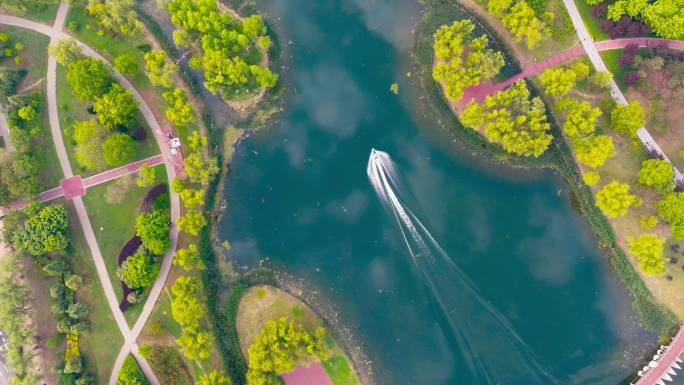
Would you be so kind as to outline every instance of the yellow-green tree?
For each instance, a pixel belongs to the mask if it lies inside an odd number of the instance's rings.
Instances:
[[[674,237],[678,239],[684,239],[684,193],[678,192],[671,192],[658,202],[657,205],[658,215],[665,221],[671,225]]]
[[[541,84],[545,92],[551,95],[565,95],[575,86],[577,79],[577,75],[574,71],[560,67],[556,67],[554,68],[549,68],[543,71],[539,78]]]
[[[637,238],[628,238],[628,248],[631,253],[636,256],[640,267],[643,273],[650,276],[664,273],[665,269],[665,263],[662,256],[663,252],[663,239],[652,234],[644,234]]]
[[[637,206],[641,204],[641,198],[628,192],[630,188],[628,184],[616,181],[612,181],[601,188],[596,195],[596,204],[607,217],[611,218],[615,218],[626,215],[628,209],[632,206]]]
[[[663,193],[671,192],[675,188],[674,176],[674,172],[673,168],[668,161],[659,159],[650,159],[642,162],[642,165],[638,173],[638,179],[639,183],[654,188]]]
[[[566,98],[559,100],[556,107],[560,111],[565,112],[565,119],[563,123],[563,130],[568,137],[573,138],[582,137],[593,134],[596,129],[598,118],[603,114],[599,108],[592,107],[590,103],[586,101],[580,102],[571,98]]]
[[[514,0],[489,0],[487,4],[488,11],[501,19],[502,23],[513,35],[515,40],[519,42],[524,41],[528,49],[532,49],[539,45],[539,43],[551,36],[550,29],[548,25],[537,17],[533,8],[525,0],[517,0],[514,5]]]
[[[436,63],[433,69],[433,78],[444,86],[445,92],[449,99],[457,100],[461,98],[465,88],[479,84],[483,80],[498,74],[504,63],[503,55],[497,51],[487,48],[488,40],[486,34],[474,39],[471,35],[475,26],[468,20],[461,20],[448,25],[443,25],[435,32],[433,48],[435,53]]]
[[[597,168],[602,166],[606,160],[614,156],[615,152],[613,141],[608,135],[592,135],[585,138],[579,138],[572,141],[573,146],[575,150],[576,157],[579,162],[591,168]]]
[[[631,101],[627,106],[618,104],[611,112],[611,128],[617,131],[630,136],[635,136],[639,128],[645,125],[644,111],[639,103],[635,101]]]
[[[538,97],[530,98],[529,91],[523,81],[518,81],[511,87],[487,97],[483,106],[471,101],[459,118],[464,125],[478,131],[484,131],[484,135],[489,141],[500,144],[507,152],[525,156],[532,156],[537,157],[545,152],[552,140],[552,136],[549,134],[550,126],[546,119],[546,111],[542,100]]]
[[[313,333],[306,332],[303,327],[283,317],[279,319],[267,321],[260,333],[256,336],[248,349],[249,363],[249,370],[247,376],[247,385],[273,384],[273,378],[294,370],[297,364],[307,364],[314,360],[326,359],[327,354],[323,344],[325,333],[324,328],[319,328]]]

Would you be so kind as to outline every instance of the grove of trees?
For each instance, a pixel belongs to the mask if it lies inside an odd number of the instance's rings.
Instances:
[[[507,89],[486,97],[484,104],[470,102],[459,118],[464,125],[478,131],[484,130],[484,136],[490,141],[501,145],[507,152],[519,155],[537,157],[544,153],[552,141],[549,124],[546,120],[546,112],[543,101],[538,97],[530,98],[530,93],[524,81],[519,81]]]
[[[625,14],[633,18],[640,17],[657,34],[662,37],[672,39],[684,39],[684,8],[680,0],[657,0],[653,1],[643,0],[617,0],[608,6],[607,11],[607,15],[608,19],[616,22],[622,19]]]
[[[88,0],[86,10],[96,21],[98,25],[104,29],[114,33],[119,33],[125,35],[132,35],[140,31],[142,24],[138,19],[137,13],[134,8],[135,0]]]
[[[271,88],[277,83],[277,77],[261,61],[271,43],[265,25],[260,15],[253,15],[241,20],[234,18],[227,12],[220,11],[216,0],[172,0],[166,5],[171,21],[181,29],[173,34],[177,45],[192,48],[196,59],[192,60],[194,66],[200,65],[205,75],[205,88],[213,93],[219,93],[225,98],[243,97],[252,94],[259,88]]]
[[[248,349],[248,362],[247,385],[280,385],[282,381],[279,376],[294,370],[297,364],[307,364],[313,361],[323,360],[327,358],[327,352],[324,346],[324,337],[326,332],[323,328],[319,328],[313,333],[307,332],[302,326],[282,316],[280,319],[267,321],[261,331],[254,339]]]
[[[482,81],[497,75],[505,63],[503,56],[500,52],[487,48],[489,38],[485,35],[475,38],[471,35],[475,27],[470,20],[461,20],[448,25],[441,26],[434,34],[434,50],[436,61],[432,74],[434,79],[444,86],[446,95],[449,99],[458,100],[463,96],[463,90],[468,87],[476,85]]]
[[[551,32],[548,21],[553,19],[553,14],[545,14],[546,21],[538,18],[533,8],[524,0],[487,0],[487,11],[499,18],[504,26],[511,32],[515,40],[519,42],[524,41],[528,49],[536,48],[541,42],[547,39],[551,36]]]

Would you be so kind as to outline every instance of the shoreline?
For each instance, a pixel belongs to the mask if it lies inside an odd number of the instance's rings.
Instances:
[[[424,97],[423,108],[438,116],[441,122],[446,121],[442,126],[463,148],[471,150],[478,156],[491,160],[494,165],[533,170],[547,170],[559,173],[569,190],[573,204],[586,221],[613,268],[614,272],[633,300],[632,307],[639,317],[639,322],[645,329],[657,331],[663,337],[668,337],[674,334],[679,321],[673,313],[659,302],[640,277],[621,248],[617,245],[614,231],[611,225],[594,204],[593,194],[583,182],[578,167],[553,115],[549,113],[550,109],[547,101],[542,97],[547,109],[547,115],[553,137],[551,148],[538,158],[526,158],[504,153],[503,149],[489,142],[478,133],[461,125],[443,94],[431,75],[433,57],[431,48],[432,32],[431,28],[442,23],[467,18],[473,18],[474,23],[488,36],[493,48],[506,47],[502,51],[508,63],[512,56],[509,47],[491,28],[483,27],[479,16],[460,4],[441,4],[439,9],[427,5],[415,31],[413,64],[419,78],[417,81]],[[542,96],[531,82],[526,81],[532,96]]]

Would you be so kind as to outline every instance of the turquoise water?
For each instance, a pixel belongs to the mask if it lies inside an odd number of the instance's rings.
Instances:
[[[525,173],[486,163],[451,145],[449,136],[436,129],[438,123],[412,109],[420,95],[405,75],[412,45],[410,32],[421,9],[412,2],[268,0],[263,4],[280,35],[288,60],[284,80],[289,93],[287,107],[271,128],[240,142],[225,186],[229,209],[219,226],[219,234],[233,245],[230,255],[240,266],[254,266],[260,263],[308,282],[320,295],[335,304],[344,325],[349,327],[371,361],[377,384],[457,385],[461,384],[618,384],[631,374],[645,348],[657,338],[639,327],[627,297],[583,219],[572,210],[565,185],[559,177],[547,172]],[[401,198],[400,209],[386,202],[370,182],[366,171],[371,147],[387,152],[393,161],[392,191]],[[425,249],[411,247],[422,243],[406,233],[395,213],[409,210]],[[394,81],[400,84],[399,96],[388,91]]]

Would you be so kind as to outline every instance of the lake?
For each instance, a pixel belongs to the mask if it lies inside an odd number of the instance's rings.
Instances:
[[[452,143],[452,138],[415,107],[420,94],[407,75],[413,45],[411,31],[421,11],[420,5],[409,1],[268,0],[260,4],[278,32],[287,58],[283,78],[287,91],[285,110],[271,127],[239,143],[224,190],[229,209],[219,225],[219,236],[233,244],[228,256],[241,266],[263,265],[306,281],[321,297],[335,304],[343,324],[350,329],[372,363],[376,383],[385,385],[524,384],[617,384],[632,374],[642,353],[655,343],[657,336],[640,328],[628,297],[582,217],[573,210],[564,181],[552,172],[513,170],[475,157]],[[401,209],[411,211],[414,224],[423,225],[417,240],[397,221],[397,208],[386,202],[369,181],[367,166],[372,147],[385,152],[392,158],[385,163],[396,183],[390,187],[401,199]],[[426,252],[417,254],[408,247],[422,238]],[[390,84],[399,83],[399,95],[390,92]]]

